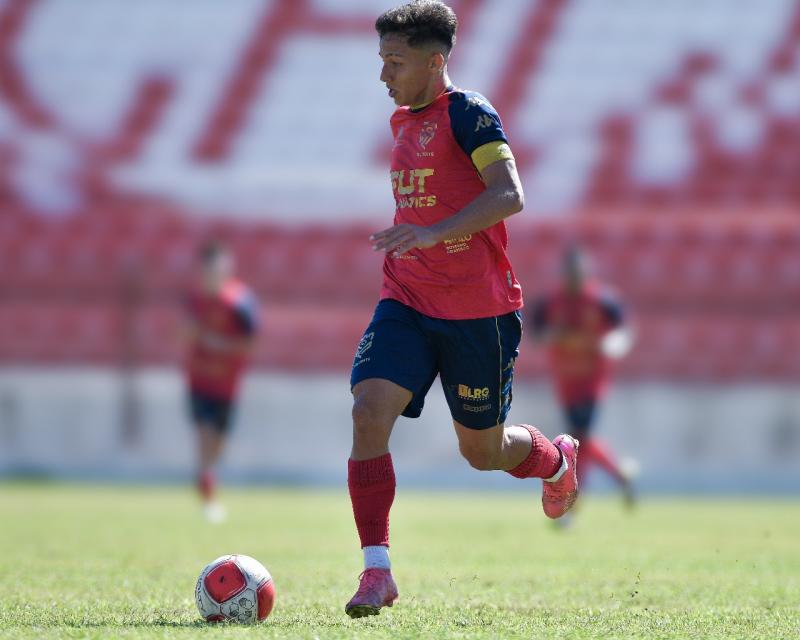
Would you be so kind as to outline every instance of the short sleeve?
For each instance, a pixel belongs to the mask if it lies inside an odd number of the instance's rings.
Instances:
[[[235,316],[240,329],[245,336],[252,336],[256,334],[258,329],[258,303],[253,293],[247,292],[240,299],[235,306]]]
[[[475,150],[491,142],[508,142],[498,114],[489,102],[481,95],[473,92],[455,92],[449,106],[450,121],[454,137],[459,145],[470,158]]]
[[[623,306],[614,294],[605,291],[600,298],[600,305],[604,317],[610,328],[617,328],[621,326],[625,323],[625,311]]]

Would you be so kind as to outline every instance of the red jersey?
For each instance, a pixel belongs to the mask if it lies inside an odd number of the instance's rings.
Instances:
[[[406,107],[397,108],[390,120],[394,139],[391,163],[391,182],[396,204],[395,224],[432,225],[458,212],[486,189],[472,158],[474,152],[490,142],[507,142],[499,117],[489,103],[477,93],[456,90],[451,87],[427,106],[416,110]],[[502,315],[522,307],[522,294],[506,252],[508,237],[505,223],[501,222],[482,231],[463,237],[442,242],[428,249],[413,249],[400,256],[387,252],[381,298],[395,299],[430,317],[456,320],[481,318]]]
[[[545,296],[535,304],[533,318],[534,328],[537,333],[552,332],[548,348],[549,361],[559,397],[563,403],[568,404],[596,399],[603,394],[608,384],[610,369],[610,360],[601,350],[601,339],[624,322],[623,311],[619,303],[610,291],[601,289],[597,284],[588,284],[574,294],[562,289]]]
[[[187,365],[187,374],[191,390],[222,399],[230,400],[234,397],[247,360],[245,352],[233,352],[214,348],[213,336],[226,340],[247,338],[255,334],[257,323],[257,307],[254,296],[244,284],[232,278],[224,285],[219,293],[214,295],[201,291],[195,291],[190,294],[187,307],[189,318],[200,334],[207,333],[212,334],[212,345],[196,337],[190,346]]]

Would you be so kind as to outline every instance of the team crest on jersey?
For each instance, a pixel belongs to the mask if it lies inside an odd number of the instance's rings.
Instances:
[[[437,125],[435,122],[431,122],[425,121],[422,126],[422,129],[419,134],[419,144],[424,150],[432,140],[436,133]]]

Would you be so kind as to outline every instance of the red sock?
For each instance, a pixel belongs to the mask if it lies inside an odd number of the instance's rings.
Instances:
[[[214,472],[210,470],[205,470],[198,475],[197,482],[197,488],[204,501],[209,502],[213,499],[216,485],[216,480]]]
[[[593,462],[597,464],[613,477],[618,482],[622,484],[625,480],[618,466],[612,456],[606,445],[601,441],[591,438],[581,448],[581,454],[585,454],[584,459],[589,458]]]
[[[391,455],[387,453],[376,458],[360,461],[348,460],[348,485],[354,516],[362,547],[382,545],[389,546],[389,512],[394,499],[396,483]]]
[[[530,454],[516,467],[506,472],[517,478],[529,478],[533,477],[550,478],[558,472],[562,463],[561,451],[540,432],[535,427],[528,425],[518,425],[528,430],[531,436],[532,442]]]

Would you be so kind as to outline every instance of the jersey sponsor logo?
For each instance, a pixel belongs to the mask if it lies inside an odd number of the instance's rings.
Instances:
[[[399,195],[407,195],[415,193],[426,193],[425,183],[426,179],[434,174],[434,169],[428,168],[420,168],[422,169],[399,170],[391,171],[391,180],[393,190]]]
[[[438,123],[426,121],[423,124],[418,138],[419,144],[424,150],[431,141],[432,141],[436,133]]]
[[[469,235],[453,239],[444,240],[443,243],[448,254],[453,254],[462,252],[470,249],[469,243],[473,237],[472,234],[467,234]]]
[[[436,206],[437,200],[435,195],[431,195],[429,196],[413,196],[396,198],[396,205],[398,209],[409,208],[414,208],[431,207]]]
[[[397,208],[416,208],[437,206],[437,195],[421,195],[426,193],[426,179],[434,175],[434,168],[420,168],[418,169],[404,169],[391,171],[391,182],[396,202]]]
[[[494,122],[490,115],[483,114],[478,117],[476,121],[476,126],[474,131],[477,132],[482,129],[487,128],[491,128],[494,124]]]
[[[480,388],[472,388],[466,385],[458,384],[457,392],[460,398],[468,400],[489,400],[490,391],[488,387]]]

